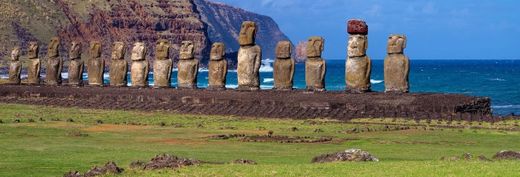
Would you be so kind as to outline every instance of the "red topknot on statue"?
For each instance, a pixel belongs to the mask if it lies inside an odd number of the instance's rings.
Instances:
[[[352,20],[348,20],[348,27],[347,32],[350,34],[355,35],[353,34],[367,35],[368,33],[368,26],[365,21],[358,19],[350,19]]]

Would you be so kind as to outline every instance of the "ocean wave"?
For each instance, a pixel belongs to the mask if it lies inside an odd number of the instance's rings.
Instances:
[[[499,105],[495,106],[491,106],[493,110],[494,109],[520,109],[520,105]]]
[[[379,84],[384,82],[384,80],[378,80],[372,79],[369,81],[373,84]]]
[[[265,83],[273,83],[274,82],[274,78],[264,78],[263,81]]]
[[[507,81],[507,80],[500,78],[492,78],[487,80],[494,81],[498,81],[503,82]]]

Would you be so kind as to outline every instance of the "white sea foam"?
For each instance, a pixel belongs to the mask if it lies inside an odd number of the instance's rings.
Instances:
[[[498,105],[496,106],[492,106],[492,109],[520,109],[520,105]]]
[[[263,81],[265,83],[273,83],[274,82],[274,78],[264,78]]]
[[[500,78],[492,78],[488,80],[493,81],[498,81],[503,82],[507,81],[507,80]]]
[[[372,79],[369,81],[373,84],[379,84],[384,82],[384,80],[378,80]]]

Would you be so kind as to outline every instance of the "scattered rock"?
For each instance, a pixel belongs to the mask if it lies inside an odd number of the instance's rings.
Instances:
[[[320,133],[325,132],[321,129],[316,129],[315,128],[314,133]]]
[[[42,122],[47,121],[45,119],[40,117],[39,120],[40,121]]]
[[[119,167],[113,162],[108,162],[102,167],[100,167],[96,166],[92,168],[84,174],[84,177],[89,177],[100,176],[108,174],[119,174],[123,172],[124,170],[124,169]]]
[[[131,162],[130,167],[130,168],[135,169],[143,169],[146,164],[145,162],[138,160],[139,161],[135,161]]]
[[[296,127],[292,127],[291,130],[291,131],[296,132],[294,131],[298,131],[300,130]]]
[[[223,130],[235,130],[238,128],[231,126],[224,126],[226,127],[221,127],[218,129]]]
[[[16,119],[15,118],[14,123],[20,123],[22,121],[20,119]]]
[[[96,120],[96,123],[98,124],[102,124],[105,123],[101,120]]]
[[[28,122],[32,123],[36,121],[35,120],[31,118],[27,120],[29,121]]]
[[[493,156],[493,159],[502,160],[520,160],[520,152],[512,151],[501,151],[497,153]]]
[[[473,159],[473,155],[469,153],[465,153],[462,155],[462,159],[467,160],[472,160]]]
[[[441,157],[441,159],[439,160],[446,161],[459,161],[460,159],[461,158],[456,156],[452,156],[450,157]]]
[[[239,159],[235,160],[231,163],[238,164],[245,164],[254,165],[258,164],[256,162],[252,160],[242,159]]]
[[[77,171],[73,171],[75,172],[69,171],[71,172],[65,173],[63,177],[84,177]]]
[[[231,134],[227,135],[220,135],[210,136],[211,139],[219,139],[224,140],[234,138],[244,137],[247,135],[243,134]]]
[[[268,133],[267,137],[268,136],[269,137],[273,137],[271,136],[275,133],[271,130],[269,130]]]
[[[481,161],[488,161],[488,162],[492,161],[492,160],[488,158],[483,155],[479,155],[481,156],[478,156],[478,159]]]
[[[85,137],[89,136],[88,134],[84,133],[83,133],[80,131],[75,130],[67,132],[67,136],[78,137]]]
[[[200,161],[178,157],[173,155],[165,154],[161,154],[163,155],[157,155],[156,157],[152,158],[150,162],[146,163],[146,164],[143,169],[146,170],[151,170],[168,168],[172,169],[179,168],[186,166],[188,166],[195,165],[200,163]]]
[[[367,152],[359,149],[349,149],[342,152],[334,153],[330,154],[326,154],[315,157],[312,159],[312,163],[324,163],[328,162],[345,161],[361,162],[366,161],[372,161],[377,162],[380,160],[378,159]]]
[[[66,120],[68,121],[66,122],[74,122],[74,119],[70,118]]]

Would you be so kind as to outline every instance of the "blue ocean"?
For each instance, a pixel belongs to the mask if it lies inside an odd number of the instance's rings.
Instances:
[[[520,115],[520,60],[411,60],[410,77],[410,89],[411,93],[427,92],[450,93],[456,93],[469,95],[490,97],[492,100],[492,105],[493,113],[499,115],[507,115],[511,114]],[[330,91],[341,91],[345,90],[345,60],[327,60],[326,89]],[[373,60],[371,80],[373,91],[380,92],[384,91],[383,60]],[[273,75],[272,60],[264,60],[261,69],[261,89],[272,89],[274,82]],[[296,67],[294,84],[297,89],[305,89],[305,82],[304,78],[305,74],[304,63],[299,63]],[[208,74],[207,69],[200,68],[198,78],[198,85],[201,89],[207,87]],[[236,70],[230,70],[227,77],[227,88],[237,88],[237,75]],[[175,68],[172,75],[172,86],[177,86],[177,72]],[[150,73],[149,78],[150,84],[153,84],[153,73]],[[105,74],[105,81],[108,85],[108,74]],[[1,73],[2,78],[7,77],[7,73]],[[64,78],[67,78],[67,74],[63,73]],[[86,80],[86,72],[84,75]]]

